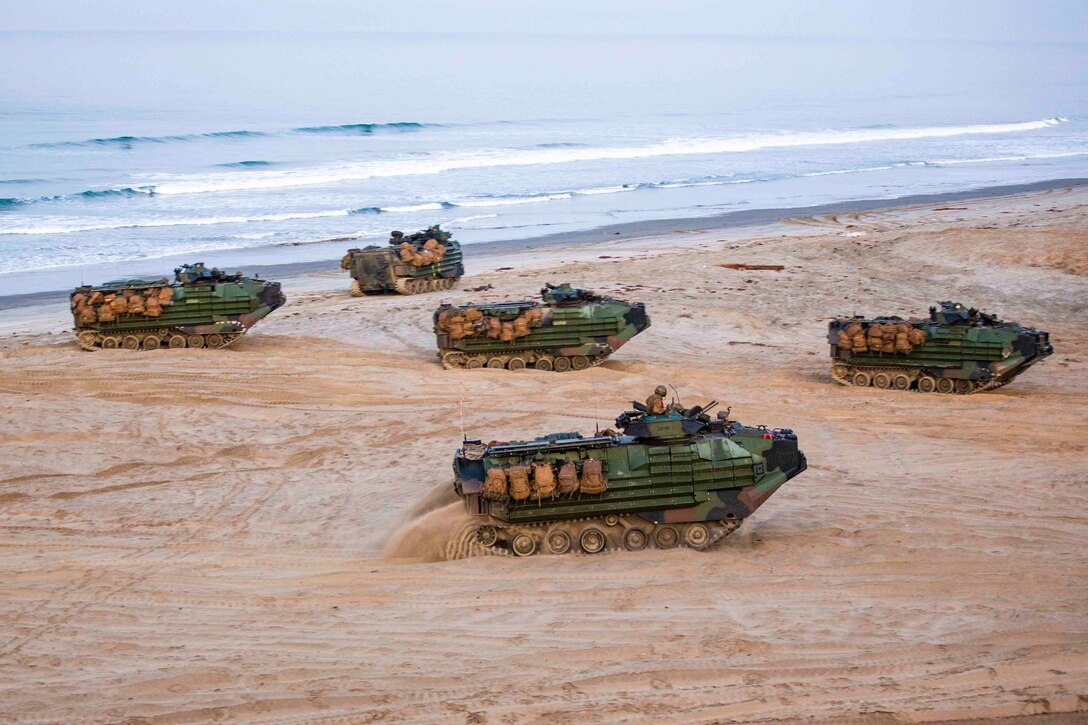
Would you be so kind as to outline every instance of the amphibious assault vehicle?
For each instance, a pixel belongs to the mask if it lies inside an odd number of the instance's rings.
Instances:
[[[399,231],[393,231],[386,247],[372,245],[362,248],[350,249],[341,261],[341,267],[349,271],[352,278],[351,294],[355,296],[393,292],[407,295],[438,290],[452,289],[464,273],[463,260],[460,244],[450,238],[450,233],[442,230],[437,225],[408,236]]]
[[[969,394],[1001,387],[1053,352],[1048,334],[948,301],[944,301],[929,310],[929,318],[905,320],[899,317],[855,318],[836,319],[829,323],[829,339],[832,362],[831,375],[840,384],[927,392]]]
[[[486,303],[462,306],[441,305],[433,315],[440,360],[445,368],[478,368],[483,366],[516,370],[530,366],[540,370],[566,371],[583,369],[601,362],[632,338],[651,325],[644,304],[606,297],[565,284],[548,285],[540,291],[543,302],[527,301]]]
[[[634,408],[615,419],[619,433],[609,430],[586,437],[574,432],[549,434],[527,442],[493,443],[466,440],[454,456],[454,487],[469,513],[480,518],[471,535],[489,552],[528,556],[540,551],[554,555],[577,551],[593,554],[604,550],[687,547],[700,550],[711,547],[733,531],[787,481],[806,470],[806,459],[792,430],[744,426],[720,413],[713,420],[708,413],[717,403],[687,408],[674,404],[662,414],[650,414],[646,406],[633,401]]]
[[[244,277],[241,272],[230,276],[198,262],[177,267],[173,283],[166,278],[117,280],[98,286],[81,286],[71,293],[70,302],[79,343],[84,349],[111,348],[137,349],[225,347],[242,335],[257,321],[286,302],[279,283]]]

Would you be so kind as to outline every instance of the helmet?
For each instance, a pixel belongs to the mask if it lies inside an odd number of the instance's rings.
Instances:
[[[664,396],[668,393],[666,387],[662,385],[659,385],[655,388],[654,393],[659,396]]]

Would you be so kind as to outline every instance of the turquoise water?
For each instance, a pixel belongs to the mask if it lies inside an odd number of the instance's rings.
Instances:
[[[27,271],[56,270],[97,276],[157,270],[183,256],[228,266],[330,257],[329,247],[314,241],[349,236],[380,240],[390,231],[443,223],[464,243],[528,237],[646,219],[710,215],[740,209],[807,205],[861,198],[881,198],[1088,175],[1088,48],[1085,44],[816,41],[763,38],[704,39],[264,33],[244,34],[156,33],[80,34],[0,32],[0,284],[4,290],[32,291],[18,281]]]

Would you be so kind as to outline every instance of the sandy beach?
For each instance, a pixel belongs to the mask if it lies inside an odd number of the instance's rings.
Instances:
[[[469,274],[453,293],[353,299],[340,269],[285,278],[287,304],[226,350],[80,351],[63,302],[19,307],[0,317],[0,723],[256,723],[700,723],[816,720],[865,724],[1007,718],[1072,723],[1088,716],[1088,188],[1082,186],[892,209],[798,216],[780,223],[672,232],[471,257]],[[794,428],[810,465],[713,552],[653,551],[595,556],[450,558],[468,522],[450,490],[452,452],[463,436],[502,440],[601,426],[660,382],[675,385],[687,403],[716,397],[742,422]],[[828,377],[826,317],[855,313],[916,315],[949,298],[1049,331],[1056,353],[1000,391],[961,398],[841,387]],[[550,280],[645,302],[654,324],[605,363],[582,373],[443,370],[436,360],[430,318],[437,303],[532,297]],[[784,265],[783,271],[739,271],[721,266],[736,263]]]

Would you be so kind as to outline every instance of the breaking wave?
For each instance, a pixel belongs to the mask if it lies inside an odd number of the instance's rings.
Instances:
[[[1015,133],[1042,129],[1063,124],[1067,119],[1052,118],[1021,123],[832,131],[769,133],[734,137],[671,139],[643,146],[623,147],[593,147],[484,150],[466,153],[443,152],[422,157],[332,165],[301,170],[182,177],[176,180],[160,182],[154,186],[156,192],[164,194],[184,194],[285,188],[382,178],[435,174],[460,169],[542,165],[592,161],[638,159],[678,155],[705,155],[748,152],[764,149],[832,145],[939,138],[975,134]]]
[[[274,165],[276,162],[261,160],[242,160],[244,161],[222,163],[216,165],[220,167],[231,168],[247,168],[266,167]]]
[[[392,123],[362,123],[292,128],[293,133],[318,134],[341,134],[366,135],[378,132],[412,132],[427,128],[442,127],[442,124],[411,122],[396,122]]]
[[[429,128],[443,127],[443,124],[412,122],[394,122],[390,123],[360,123],[303,127],[277,131],[240,130],[154,136],[140,136],[126,135],[113,137],[88,139],[80,141],[67,141],[47,142],[30,144],[29,148],[106,147],[130,148],[137,145],[152,144],[164,144],[174,142],[189,142],[201,140],[219,140],[257,138],[295,134],[327,134],[366,135],[383,132],[411,132]]]
[[[147,228],[181,226],[204,226],[258,222],[270,222],[343,216],[349,215],[349,210],[332,210],[315,212],[296,212],[250,216],[236,216],[152,219],[139,221],[119,220],[90,224],[74,219],[70,220],[62,219],[46,220],[40,225],[8,228],[0,227],[0,235],[43,235],[136,228]]]

